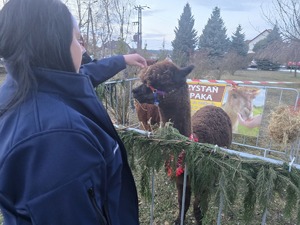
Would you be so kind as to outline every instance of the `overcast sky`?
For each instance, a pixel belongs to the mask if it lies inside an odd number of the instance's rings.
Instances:
[[[266,29],[272,29],[273,27],[267,23],[263,15],[272,5],[272,0],[191,0],[187,1],[179,0],[137,0],[137,5],[146,6],[142,12],[142,32],[143,46],[147,43],[147,49],[162,49],[163,40],[165,43],[165,49],[172,49],[171,44],[175,37],[174,28],[178,27],[178,23],[184,7],[187,2],[189,3],[195,20],[194,28],[198,33],[200,35],[212,13],[215,6],[219,7],[221,11],[221,17],[227,30],[228,37],[231,37],[240,23],[242,27],[246,40],[252,39]]]

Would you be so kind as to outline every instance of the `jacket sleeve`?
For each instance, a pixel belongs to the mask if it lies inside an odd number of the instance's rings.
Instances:
[[[30,218],[33,224],[59,224],[101,224],[101,207],[106,190],[101,187],[105,187],[106,177],[105,178],[106,168],[103,153],[103,149],[87,136],[82,133],[75,131],[69,131],[55,132],[46,132],[33,138],[29,141],[25,141],[14,148],[12,152],[6,158],[5,162],[0,165],[0,192],[7,197],[7,202],[13,202],[17,212],[24,217]],[[96,189],[98,193],[90,193]]]
[[[117,55],[119,56],[114,56],[107,58],[106,58],[99,60],[95,60],[89,63],[82,65],[80,69],[80,73],[84,74],[89,76],[92,83],[94,87],[116,75],[117,73],[126,68],[125,58],[121,55]]]

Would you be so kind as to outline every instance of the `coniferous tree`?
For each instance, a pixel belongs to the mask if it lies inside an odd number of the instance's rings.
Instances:
[[[266,37],[267,42],[271,43],[275,41],[282,41],[282,39],[279,29],[277,25],[275,25],[270,33],[267,37],[267,39]]]
[[[232,39],[231,42],[230,50],[235,52],[239,55],[242,56],[246,56],[249,48],[245,41],[245,35],[246,34],[242,33],[242,28],[239,24],[235,32],[232,36],[231,39]]]
[[[182,13],[178,22],[178,29],[176,26],[174,31],[175,33],[175,38],[172,42],[173,51],[172,55],[172,59],[174,62],[180,66],[186,66],[190,59],[190,58],[194,51],[196,47],[197,39],[197,33],[195,29],[194,28],[194,19],[191,13],[191,8],[189,4],[190,3],[187,3],[184,8],[183,13]]]
[[[285,44],[283,42],[279,29],[277,25],[275,25],[273,29],[266,38],[260,41],[254,45],[253,51],[254,51],[258,69],[267,70],[277,70],[281,67],[279,61],[281,61],[282,56],[285,50],[284,49]]]
[[[242,34],[242,29],[241,25],[238,25],[235,32],[231,37],[230,47],[228,52],[223,59],[223,63],[224,69],[231,73],[233,76],[236,71],[247,67],[249,63],[249,60],[247,56],[248,50],[249,48],[245,41],[245,36],[243,32]]]
[[[253,48],[254,53],[255,52],[260,51],[264,49],[270,45],[275,43],[275,42],[279,43],[283,41],[282,40],[279,29],[277,25],[275,25],[273,29],[265,39],[263,39],[255,44]]]
[[[215,7],[207,23],[199,40],[199,48],[200,52],[202,50],[206,52],[212,57],[220,57],[224,56],[224,55],[228,49],[229,45],[229,40],[227,36],[226,31],[227,31],[224,25],[223,19],[220,16],[220,9],[217,7]]]

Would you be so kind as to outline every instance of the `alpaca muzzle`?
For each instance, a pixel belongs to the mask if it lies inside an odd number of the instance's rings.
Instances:
[[[158,105],[157,106],[159,105],[159,101],[158,96],[159,95],[163,96],[164,99],[164,97],[166,93],[166,92],[158,90],[152,86],[149,85],[148,87],[150,88],[153,94],[154,100],[154,105]]]

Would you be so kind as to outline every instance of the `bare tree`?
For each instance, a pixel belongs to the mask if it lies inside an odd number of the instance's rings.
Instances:
[[[192,58],[190,59],[190,63],[194,64],[195,68],[189,76],[192,77],[199,79],[217,79],[215,80],[221,79],[221,77],[225,70],[224,61],[224,56],[223,58],[215,57],[211,57],[210,52],[205,50],[199,50],[194,53]]]
[[[254,55],[255,57],[255,59],[267,59],[273,62],[277,62],[281,64],[284,64],[286,61],[289,53],[289,47],[288,49],[289,44],[286,42],[279,41],[275,41],[271,43],[269,43],[263,48],[260,49],[256,51]]]
[[[116,24],[119,28],[119,38],[122,40],[126,41],[130,32],[130,28],[132,28],[131,24],[131,18],[133,14],[134,2],[135,1],[129,0],[113,0],[113,5],[115,9],[115,14]]]
[[[78,24],[80,29],[86,25],[87,21],[85,20],[83,19],[85,19],[88,12],[88,8],[86,7],[81,7],[85,4],[82,3],[86,3],[82,0],[76,0],[77,9],[78,15]]]
[[[273,0],[272,2],[272,6],[267,9],[263,9],[263,12],[264,16],[268,22],[274,26],[277,25],[282,34],[285,40],[286,39],[292,41],[296,41],[300,42],[300,1],[298,0]]]
[[[227,71],[232,75],[234,75],[237,70],[239,70],[247,68],[247,67],[251,61],[251,57],[246,55],[247,56],[243,56],[234,51],[231,51],[227,53],[222,60],[222,65],[223,69]]]
[[[296,62],[300,61],[300,50],[299,52],[300,46],[300,42],[298,41],[288,41],[290,42],[275,41],[263,49],[259,50],[255,53],[255,58],[258,59],[267,59],[275,63],[281,64],[281,65],[285,64],[290,61],[295,62]],[[295,66],[294,71],[294,77],[296,77],[297,73],[297,69]]]
[[[131,18],[133,14],[134,0],[100,0],[100,5],[101,11],[98,15],[102,21],[105,21],[102,26],[100,26],[101,30],[100,34],[102,50],[102,55],[109,54],[114,54],[116,49],[116,45],[114,45],[112,41],[113,39],[125,44],[130,33],[130,29],[132,28],[131,23]],[[119,52],[120,54],[125,52]]]
[[[287,45],[285,49],[283,50],[286,61],[284,62],[296,62],[294,63],[300,62],[300,41],[290,41],[290,42],[285,45]],[[299,68],[295,67],[293,68],[294,72],[294,77],[298,76],[297,75],[297,68],[299,71]]]
[[[125,43],[132,27],[131,26],[131,18],[132,20],[134,0],[65,0],[66,4],[75,12],[75,16],[78,20],[79,26],[86,44],[86,47],[90,54],[94,55],[94,57],[99,58],[107,55],[111,55],[115,53],[114,48],[116,47],[112,43],[113,40],[120,40]]]
[[[94,49],[95,45],[92,44],[97,42],[95,40],[94,23],[90,21],[93,21],[92,8],[95,8],[96,4],[99,1],[95,0],[64,0],[65,4],[69,7],[73,14],[76,18],[77,19],[79,28],[84,39],[85,44],[85,48],[92,54],[94,54]],[[90,41],[90,34],[92,34],[92,41]]]

